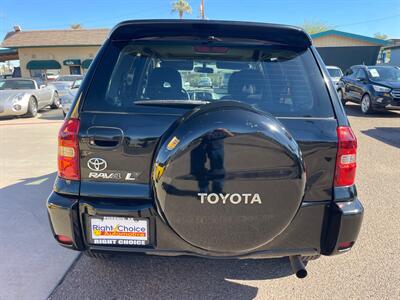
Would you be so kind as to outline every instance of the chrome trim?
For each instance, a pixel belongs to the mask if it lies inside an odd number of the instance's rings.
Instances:
[[[400,89],[393,89],[390,94],[395,98],[400,98]]]

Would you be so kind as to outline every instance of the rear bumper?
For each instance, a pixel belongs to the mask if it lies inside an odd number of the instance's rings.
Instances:
[[[90,250],[100,252],[104,251],[119,252],[140,252],[150,254],[173,256],[182,255],[191,255],[204,257],[225,258],[268,258],[295,255],[314,255],[318,254],[329,255],[339,254],[350,249],[340,249],[340,245],[346,242],[351,242],[351,247],[356,240],[361,226],[363,214],[363,208],[357,197],[352,201],[339,203],[323,202],[318,203],[304,202],[293,221],[282,233],[266,244],[245,253],[217,253],[198,248],[183,240],[168,226],[158,214],[152,203],[148,201],[138,201],[134,203],[130,203],[113,200],[85,200],[72,196],[67,196],[52,192],[47,201],[47,205],[51,226],[54,236],[61,235],[69,237],[73,241],[71,245],[60,244],[68,248],[80,251]],[[148,218],[150,223],[150,243],[146,246],[105,246],[92,244],[88,231],[88,216],[120,216]]]
[[[326,255],[334,255],[346,252],[353,246],[358,236],[361,227],[364,211],[363,206],[357,197],[352,201],[335,203],[331,206],[325,233],[322,242],[321,254]]]

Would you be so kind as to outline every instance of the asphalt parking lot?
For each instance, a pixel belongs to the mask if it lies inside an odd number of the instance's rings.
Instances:
[[[37,119],[14,119],[0,120],[0,240],[4,242],[0,248],[0,280],[1,284],[0,299],[119,299],[152,299],[156,298],[171,299],[193,299],[216,298],[241,299],[286,299],[290,298],[333,299],[362,299],[369,298],[400,299],[400,217],[399,185],[400,171],[400,113],[383,113],[368,117],[361,115],[357,105],[349,105],[346,109],[351,123],[359,141],[357,179],[358,192],[365,208],[364,223],[358,240],[353,250],[346,254],[335,257],[324,257],[308,264],[309,276],[301,281],[293,276],[287,259],[261,260],[216,260],[187,257],[177,258],[142,256],[119,256],[106,261],[91,259],[60,247],[53,241],[48,224],[45,208],[46,197],[50,192],[56,172],[56,154],[57,132],[62,122],[61,110],[42,112]]]

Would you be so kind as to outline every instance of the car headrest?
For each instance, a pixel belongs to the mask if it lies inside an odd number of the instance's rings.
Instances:
[[[182,79],[180,73],[176,70],[172,68],[168,67],[160,67],[162,68],[157,68],[153,70],[150,74],[148,81],[148,87],[152,89],[160,90],[167,89],[171,91],[182,91]]]
[[[244,87],[248,86],[252,86],[256,89],[257,93],[260,93],[265,85],[265,81],[264,77],[261,72],[257,70],[247,69],[248,70],[243,70],[233,73],[230,77],[228,84],[228,92],[231,96],[236,97],[240,97],[249,96],[249,94],[244,91]]]

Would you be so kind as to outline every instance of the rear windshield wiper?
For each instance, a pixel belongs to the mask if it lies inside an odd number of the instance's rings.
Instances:
[[[210,103],[209,101],[197,100],[139,100],[141,101],[137,101],[133,102],[137,105],[162,106],[179,107],[193,107]]]

